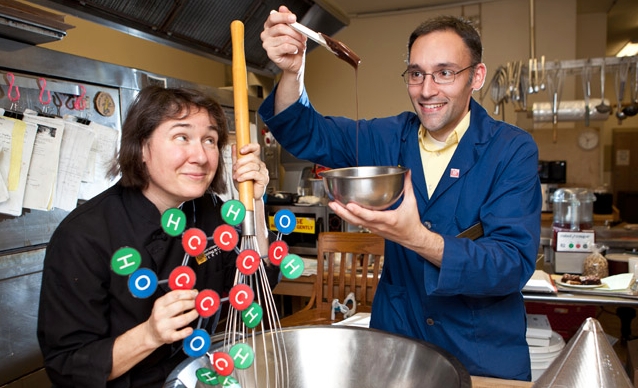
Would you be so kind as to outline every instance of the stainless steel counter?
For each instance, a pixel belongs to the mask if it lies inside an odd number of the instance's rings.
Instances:
[[[560,291],[556,294],[527,293],[523,293],[525,301],[535,302],[554,303],[579,304],[597,305],[601,306],[606,305],[638,307],[638,297],[623,297],[574,293],[573,293]]]
[[[596,242],[606,245],[612,250],[618,250],[638,252],[638,230],[634,230],[626,229],[627,224],[622,224],[611,228],[601,227],[595,227],[596,237]]]

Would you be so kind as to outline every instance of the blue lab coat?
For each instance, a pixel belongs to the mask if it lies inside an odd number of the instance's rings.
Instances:
[[[441,347],[457,357],[472,375],[524,380],[531,380],[529,352],[525,337],[526,327],[525,307],[521,290],[534,271],[540,240],[541,191],[538,173],[538,149],[530,134],[514,126],[492,119],[481,105],[472,99],[470,126],[460,142],[432,197],[428,198],[418,141],[419,118],[411,111],[391,117],[359,121],[358,136],[356,121],[340,117],[324,117],[313,109],[305,91],[297,102],[274,117],[274,92],[265,101],[258,112],[279,143],[296,157],[332,168],[373,165],[404,166],[412,170],[412,180],[422,222],[445,239],[442,263],[440,269],[406,247],[386,240],[384,266],[372,308],[371,327],[424,340]],[[484,229],[484,236],[474,241],[454,236],[480,221]]]

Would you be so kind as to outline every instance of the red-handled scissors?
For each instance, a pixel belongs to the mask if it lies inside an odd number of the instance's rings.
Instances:
[[[17,85],[15,85],[15,78],[13,74],[14,73],[7,73],[7,78],[9,89],[8,88],[7,98],[13,103],[17,103],[17,102],[20,98],[20,93],[19,89]],[[15,88],[15,97],[13,94],[14,86]]]
[[[40,89],[39,98],[40,103],[44,105],[48,105],[51,101],[51,93],[48,89],[47,91],[46,88],[46,80],[43,78],[39,78],[38,81],[38,85]],[[43,95],[45,91],[46,91],[47,95],[47,100],[43,100]]]

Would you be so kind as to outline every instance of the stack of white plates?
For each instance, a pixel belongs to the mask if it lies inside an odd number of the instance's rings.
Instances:
[[[565,342],[561,335],[553,331],[552,334],[549,345],[545,346],[529,346],[532,374],[532,381],[536,381],[562,351],[565,346]]]

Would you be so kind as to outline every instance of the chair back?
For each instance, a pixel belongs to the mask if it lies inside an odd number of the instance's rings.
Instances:
[[[317,279],[315,285],[316,304],[317,308],[330,309],[334,299],[338,299],[342,304],[349,293],[354,292],[357,305],[357,311],[370,311],[380,274],[384,252],[384,239],[376,234],[368,233],[334,232],[321,232],[318,239],[317,268]]]

